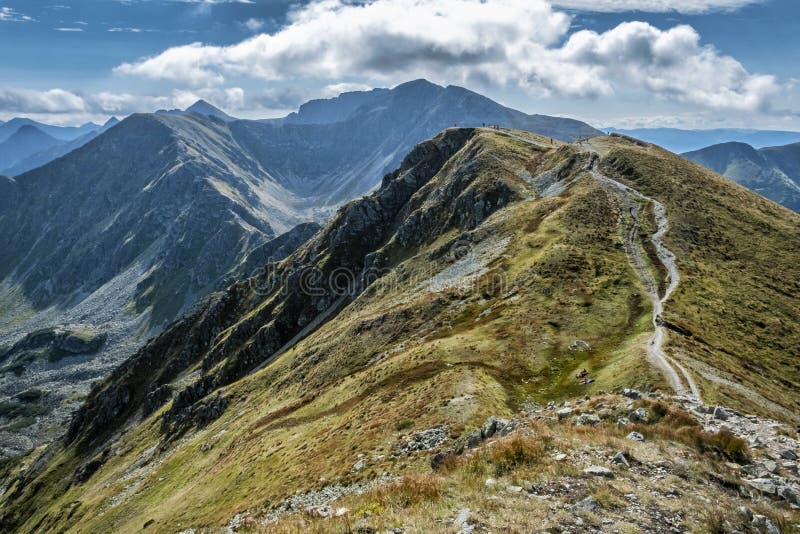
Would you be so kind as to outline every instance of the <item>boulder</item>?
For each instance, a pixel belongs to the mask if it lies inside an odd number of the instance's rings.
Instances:
[[[781,534],[780,528],[776,525],[770,519],[765,516],[756,514],[754,515],[751,523],[755,529],[759,532],[763,534]]]
[[[625,454],[622,452],[618,452],[611,458],[611,462],[620,465],[629,466],[629,463],[627,459]]]
[[[798,455],[794,451],[789,449],[785,449],[780,452],[780,456],[785,459],[787,460],[791,460],[793,461],[798,459]]]
[[[600,503],[592,496],[588,496],[582,500],[575,504],[577,507],[583,510],[590,511],[598,511],[601,507]]]
[[[483,441],[483,437],[481,429],[474,429],[467,437],[467,447],[471,449],[477,448],[481,443]]]
[[[431,467],[435,472],[443,464],[446,459],[455,454],[455,452],[451,449],[447,449],[449,450],[442,451],[434,455],[431,459]]]
[[[800,506],[800,493],[795,489],[789,486],[783,486],[777,489],[777,493],[779,496],[788,502],[795,505]]]
[[[729,417],[729,415],[727,411],[721,407],[718,406],[714,409],[713,414],[713,418],[716,419],[720,420],[727,421]]]
[[[629,433],[626,437],[626,439],[633,441],[644,441],[644,437],[641,433],[633,431]]]
[[[510,424],[509,421],[492,416],[490,416],[481,428],[481,435],[484,440],[491,437],[500,430],[505,428]]]
[[[600,423],[600,419],[597,415],[589,413],[584,413],[575,418],[574,424],[580,426],[592,426]]]
[[[629,419],[634,422],[646,422],[647,418],[647,412],[645,408],[638,408],[634,410],[629,413]]]
[[[614,476],[613,472],[609,469],[605,467],[596,465],[591,466],[586,468],[583,471],[584,474],[609,478],[613,478]]]
[[[750,486],[763,493],[774,495],[777,493],[777,487],[774,481],[770,479],[766,478],[757,478],[755,479],[745,481],[750,485]]]
[[[568,418],[573,412],[573,411],[570,407],[565,407],[557,411],[558,418],[561,420]]]
[[[635,389],[633,389],[625,388],[622,393],[625,397],[633,399],[640,399],[642,396],[641,392]]]

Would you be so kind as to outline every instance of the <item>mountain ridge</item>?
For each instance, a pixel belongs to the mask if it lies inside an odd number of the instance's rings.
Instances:
[[[630,129],[607,127],[603,131],[619,133],[644,140],[656,144],[676,153],[680,153],[698,150],[711,145],[729,142],[742,142],[752,145],[757,148],[786,144],[800,141],[800,132],[791,131],[724,128],[701,130],[670,128],[665,127],[657,128],[634,128]]]
[[[782,146],[757,149],[746,143],[732,142],[714,145],[695,151],[682,154],[688,159],[705,166],[796,212],[800,212],[800,143]]]
[[[226,528],[238,517],[271,518],[282,509],[290,522],[264,528],[308,527],[304,506],[291,507],[292,497],[381,482],[382,472],[390,477],[424,476],[457,484],[462,460],[512,421],[508,444],[503,433],[487,451],[510,449],[462,483],[492,497],[492,485],[528,461],[532,470],[519,472],[532,485],[569,477],[573,485],[618,476],[621,479],[664,457],[665,449],[713,471],[699,486],[724,499],[745,498],[731,487],[750,487],[762,464],[724,469],[725,462],[746,461],[757,452],[723,432],[717,423],[728,416],[710,406],[725,405],[736,410],[728,421],[739,431],[741,409],[783,419],[798,411],[797,362],[789,356],[799,336],[790,326],[796,323],[800,216],[662,148],[617,136],[599,137],[580,144],[551,143],[549,138],[512,130],[452,128],[414,148],[373,194],[345,205],[319,232],[291,255],[250,278],[239,280],[194,308],[95,387],[72,421],[66,442],[55,444],[16,473],[4,497],[4,522],[21,528],[139,530],[144,522],[160,532],[184,528]],[[644,298],[647,288],[630,259],[638,253],[657,285],[670,283],[651,237],[663,231],[654,202],[628,197],[626,187],[661,203],[669,224],[663,242],[675,256],[682,280],[664,304],[665,352],[693,377],[706,404],[670,398],[668,380],[645,359],[654,326],[654,311]],[[528,452],[524,435],[541,444],[551,431],[570,436],[562,445]],[[376,504],[367,516],[355,508],[358,520],[388,528]],[[655,460],[632,441],[656,442],[664,447]],[[687,484],[707,471],[693,471],[682,483],[670,476],[659,480],[687,491]],[[710,524],[681,501],[682,520]],[[369,492],[363,507],[372,502],[391,507],[393,488],[386,498]],[[516,412],[532,413],[533,434],[526,434]],[[628,448],[626,463],[608,462],[616,449]],[[573,378],[583,367],[595,381],[584,386]],[[575,403],[599,390],[622,392]],[[429,525],[444,512],[420,517],[418,525]],[[602,450],[594,456],[582,445],[591,443]],[[559,452],[573,459],[545,461]],[[556,471],[538,469],[540,459]],[[592,170],[618,183],[610,185]],[[494,506],[509,506],[504,496]]]

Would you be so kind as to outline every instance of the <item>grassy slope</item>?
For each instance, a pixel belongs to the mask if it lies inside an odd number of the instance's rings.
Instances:
[[[682,278],[680,285],[665,308],[665,318],[689,330],[694,336],[671,335],[669,350],[703,375],[711,373],[755,391],[756,396],[717,382],[701,381],[704,396],[709,403],[715,401],[786,419],[787,411],[769,408],[762,396],[796,414],[800,411],[800,329],[800,302],[800,216],[747,190],[712,172],[652,145],[642,146],[620,139],[598,141],[604,154],[603,167],[607,173],[665,203],[671,226],[666,243],[677,255]]]
[[[233,400],[222,417],[141,463],[161,440],[159,411],[114,444],[108,461],[84,484],[66,482],[81,461],[73,449],[57,451],[36,483],[45,489],[10,509],[27,517],[25,529],[134,532],[148,523],[153,531],[173,532],[188,527],[223,525],[237,512],[268,507],[294,491],[374,476],[385,471],[396,473],[426,469],[428,457],[394,458],[388,452],[406,430],[398,430],[406,420],[417,430],[445,423],[455,436],[483,421],[488,414],[511,414],[526,397],[542,401],[624,386],[663,385],[659,377],[645,366],[643,355],[650,328],[649,305],[621,245],[617,205],[598,185],[585,176],[560,196],[536,200],[522,170],[535,176],[564,162],[572,148],[547,151],[497,132],[483,131],[428,184],[418,200],[448,183],[462,168],[479,165],[480,187],[492,187],[498,179],[527,198],[500,210],[467,235],[452,231],[415,250],[392,249],[395,268],[328,323],[264,369],[228,387],[224,393]],[[707,265],[683,236],[693,234],[695,217],[734,209],[725,199],[739,196],[751,203],[753,195],[658,151],[615,140],[609,156],[618,167],[624,156],[653,173],[657,178],[630,178],[642,191],[661,198],[661,188],[669,188],[668,214],[677,220],[668,242],[678,254],[686,281],[667,308],[669,318],[698,331],[715,320],[715,314],[697,309],[710,301],[694,287],[715,288],[717,295],[746,295],[749,286],[722,277],[718,256],[711,256]],[[419,284],[454,261],[447,252],[466,240],[476,248],[497,243],[509,238],[504,249],[487,263],[488,272],[469,288],[427,292]],[[681,184],[663,178],[665,161],[698,180],[685,186],[700,190],[704,181],[717,192],[698,191],[693,199],[672,192]],[[795,220],[766,203],[750,217],[763,221],[772,209],[790,234]],[[576,385],[573,376],[582,366],[594,370],[598,382],[588,388]],[[781,267],[764,265],[764,271],[747,274],[749,284],[771,287],[763,278]],[[672,337],[673,347],[703,352],[708,346]],[[792,318],[790,309],[754,311],[758,317]],[[354,474],[350,468],[362,452],[371,458],[367,469]],[[722,244],[731,228],[711,222],[711,231]],[[592,346],[588,352],[569,351],[569,345],[580,338]],[[723,332],[733,343],[744,337],[727,324]],[[708,210],[691,210],[694,203],[710,203]],[[715,246],[699,233],[697,245]],[[704,340],[718,340],[702,329]],[[715,347],[708,358],[723,354]]]

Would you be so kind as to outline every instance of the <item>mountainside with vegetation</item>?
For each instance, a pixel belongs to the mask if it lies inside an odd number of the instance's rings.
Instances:
[[[22,531],[175,531],[221,529],[277,532],[394,529],[407,532],[557,528],[608,530],[750,530],[798,524],[796,463],[789,456],[797,446],[795,426],[800,405],[797,352],[799,338],[800,217],[714,173],[652,145],[613,135],[571,145],[514,129],[452,128],[415,147],[371,195],[344,205],[322,229],[288,257],[209,296],[94,387],[72,421],[65,439],[5,465],[1,523]],[[585,367],[594,381],[584,385],[574,378]],[[685,396],[668,397],[673,387]]]
[[[0,426],[0,446],[5,456],[34,446],[44,437],[53,437],[94,380],[103,377],[148,338],[206,294],[226,285],[228,277],[244,268],[248,255],[264,249],[263,257],[275,252],[285,256],[311,235],[316,227],[302,226],[274,250],[268,244],[301,220],[281,217],[282,203],[272,198],[267,174],[235,144],[223,124],[195,116],[132,116],[76,151],[40,168],[4,182],[8,198],[14,198],[0,212],[0,239],[5,245],[0,252],[0,346],[11,346],[32,332],[45,328],[89,328],[102,332],[107,342],[91,355],[59,358],[20,356],[0,363],[0,392],[5,400],[34,387],[51,393],[37,402],[43,413],[53,415],[26,427],[16,417]]]
[[[19,355],[0,366],[0,401],[9,399],[28,388],[50,389],[54,394],[41,400],[39,408],[60,417],[38,417],[36,425],[24,427],[32,418],[14,417],[0,424],[0,451],[7,456],[37,445],[40,434],[57,435],[58,425],[87,391],[91,381],[104,376],[145,341],[208,294],[294,251],[343,203],[371,191],[414,145],[453,124],[505,123],[539,128],[548,136],[569,140],[597,132],[586,124],[569,119],[524,115],[460,87],[441,87],[419,79],[389,90],[350,94],[302,107],[298,114],[281,121],[238,120],[203,100],[185,109],[133,115],[115,125],[112,120],[102,128],[32,155],[13,168],[21,170],[55,156],[53,161],[0,183],[0,243],[0,347],[13,345],[29,334],[44,328],[93,329],[104,334],[106,342],[94,353],[60,359]],[[305,120],[315,105],[335,110],[341,121],[320,123]],[[57,152],[68,146],[75,148],[62,156]],[[286,239],[274,240],[288,231]]]
[[[795,211],[800,213],[800,143],[756,149],[744,143],[725,143],[707,147],[699,150],[682,154],[686,158],[723,175],[766,197]]]

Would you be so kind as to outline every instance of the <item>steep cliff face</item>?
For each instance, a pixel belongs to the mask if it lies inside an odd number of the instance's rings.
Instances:
[[[431,191],[426,185],[459,151],[466,151],[462,158],[473,159],[481,143],[470,143],[475,131],[468,129],[454,129],[416,147],[407,157],[397,171],[385,177],[381,188],[370,196],[344,206],[322,231],[284,261],[267,267],[262,274],[234,285],[202,305],[200,339],[180,331],[184,328],[196,329],[195,321],[185,319],[151,343],[114,373],[102,391],[93,393],[70,427],[68,441],[83,436],[93,439],[118,423],[113,420],[120,415],[129,416],[142,406],[142,395],[159,390],[163,402],[172,397],[162,388],[180,372],[200,363],[201,375],[179,391],[165,420],[165,433],[172,436],[195,422],[193,416],[206,413],[205,406],[194,406],[207,394],[236,380],[280,354],[280,349],[323,314],[327,321],[358,296],[367,283],[395,264],[400,251],[420,245],[454,228],[465,230],[473,228],[489,214],[518,196],[514,189],[504,182],[484,184],[479,174],[458,169],[445,188]],[[343,287],[329,286],[324,282],[336,279],[337,272],[343,275]],[[173,339],[186,339],[189,347],[173,346]],[[220,324],[212,324],[219,316],[226,319]],[[161,366],[165,373],[152,373]]]

